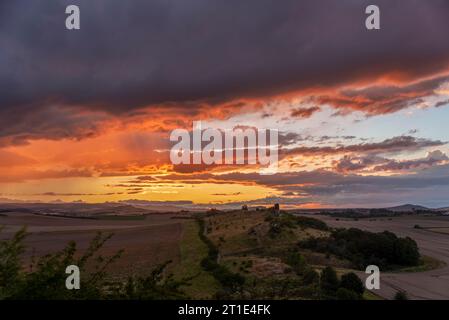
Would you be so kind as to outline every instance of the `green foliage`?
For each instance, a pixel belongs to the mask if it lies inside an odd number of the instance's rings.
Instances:
[[[310,228],[327,231],[329,228],[326,223],[318,219],[313,218],[309,217],[300,216],[296,216],[295,218],[296,224],[304,228]]]
[[[337,290],[336,295],[337,300],[360,300],[361,298],[362,297],[355,292],[351,290],[341,287]]]
[[[328,297],[334,297],[339,286],[339,282],[335,269],[329,266],[322,270],[320,277],[320,287],[324,295]]]
[[[130,277],[124,285],[120,284],[113,292],[112,297],[116,299],[148,300],[158,300],[162,299],[166,300],[171,299],[181,299],[185,298],[181,292],[178,289],[182,282],[174,281],[170,275],[166,280],[163,276],[163,273],[167,266],[172,261],[169,261],[156,267],[149,276],[136,278]]]
[[[364,287],[362,282],[356,274],[351,272],[343,275],[339,281],[336,271],[331,267],[327,267],[322,270],[320,277],[320,287],[322,295],[322,298],[327,299],[350,300],[360,300],[364,298],[362,296],[364,291]]]
[[[303,275],[303,281],[305,285],[313,285],[319,283],[320,276],[318,272],[311,268],[307,268]]]
[[[318,291],[316,287],[306,286],[300,278],[295,276],[289,277],[282,277],[276,278],[272,277],[256,278],[246,281],[242,294],[233,296],[233,298],[242,299],[319,299]]]
[[[309,217],[297,216],[290,214],[284,213],[280,216],[276,216],[268,215],[265,219],[265,221],[269,222],[270,229],[269,229],[268,233],[271,238],[274,238],[281,233],[284,229],[293,229],[298,227],[305,228],[311,228],[321,230],[329,230],[329,227],[323,221],[313,218]]]
[[[352,272],[350,273],[344,274],[341,278],[340,287],[351,291],[356,293],[357,295],[362,296],[364,292],[365,289],[363,284],[359,277],[354,273]]]
[[[420,256],[417,244],[414,240],[408,237],[404,238],[399,238],[393,233],[386,231],[379,233],[374,233],[354,228],[348,229],[340,229],[333,231],[330,237],[326,238],[312,238],[299,243],[300,247],[312,249],[319,252],[336,254],[334,255],[351,261],[355,267],[362,270],[368,265],[378,265],[382,270],[393,269],[399,266],[414,266],[419,264]]]
[[[201,265],[205,271],[211,273],[214,278],[222,285],[223,289],[221,296],[225,297],[235,292],[236,291],[240,290],[245,280],[244,277],[239,274],[231,272],[229,269],[222,265],[217,262],[218,258],[219,252],[213,243],[205,234],[205,225],[204,220],[200,219],[196,219],[199,225],[199,237],[206,245],[208,249],[208,256],[201,261]]]
[[[408,300],[408,297],[406,292],[404,291],[400,291],[396,292],[396,293],[394,297],[394,300]]]
[[[303,256],[296,250],[292,250],[287,252],[285,259],[284,257],[284,262],[290,266],[291,266],[294,272],[299,275],[303,274],[307,266],[306,262]]]
[[[26,235],[26,230],[23,228],[15,234],[13,238],[9,241],[0,241],[0,300],[14,296],[20,291],[17,284],[22,284],[24,281],[24,276],[20,273],[21,267],[20,255],[24,252],[25,248],[23,244],[23,241]]]

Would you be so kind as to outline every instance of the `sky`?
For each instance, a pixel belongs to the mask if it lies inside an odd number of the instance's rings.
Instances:
[[[434,208],[449,206],[449,6],[448,0],[303,0],[217,0],[154,0],[148,1],[90,0],[5,0],[0,2],[0,202],[41,201],[81,201],[91,203],[135,199],[170,204],[184,203],[223,208],[243,205],[269,205],[279,201],[283,207],[300,208],[339,207],[384,207],[412,203]],[[169,159],[170,133],[177,128],[191,130],[193,121],[200,121],[207,126],[222,129],[238,126],[279,130],[279,171],[272,175],[261,175],[258,165],[173,165]],[[81,30],[70,31],[65,28],[65,6],[77,4],[81,12]],[[379,5],[381,15],[381,30],[367,30],[365,8],[371,4]]]

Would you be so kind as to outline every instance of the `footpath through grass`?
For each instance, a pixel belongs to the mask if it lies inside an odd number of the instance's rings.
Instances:
[[[189,279],[190,285],[182,286],[181,289],[190,297],[196,299],[208,299],[212,298],[220,287],[220,285],[210,273],[203,270],[201,263],[201,261],[208,256],[208,249],[205,243],[198,238],[199,226],[197,222],[192,220],[193,221],[187,221],[183,226],[183,235],[180,244],[180,263],[173,269],[175,280]]]

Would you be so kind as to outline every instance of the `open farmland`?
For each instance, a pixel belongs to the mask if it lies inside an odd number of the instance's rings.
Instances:
[[[406,236],[410,237],[416,241],[419,247],[421,254],[438,260],[442,262],[441,266],[432,270],[420,272],[409,272],[381,273],[381,288],[376,293],[386,298],[391,299],[398,290],[405,290],[411,299],[449,299],[449,235],[442,232],[435,232],[441,228],[446,231],[449,226],[449,217],[441,216],[420,216],[416,215],[408,216],[401,216],[392,218],[360,219],[351,219],[337,218],[321,215],[312,215],[326,222],[329,226],[339,228],[349,228],[353,227],[373,232],[381,232],[385,230],[391,231],[399,236]],[[358,274],[363,277],[363,272]]]
[[[179,259],[179,242],[181,238],[183,220],[172,219],[173,215],[165,214],[152,214],[144,216],[140,219],[120,219],[106,220],[102,219],[96,220],[92,219],[37,215],[28,213],[9,212],[0,217],[0,225],[4,225],[4,229],[0,235],[1,239],[9,238],[15,232],[26,225],[29,234],[25,242],[27,248],[24,259],[30,259],[33,255],[40,256],[55,252],[64,248],[69,241],[75,241],[79,250],[84,251],[97,232],[113,233],[113,237],[107,241],[101,252],[105,255],[111,255],[124,248],[123,256],[112,265],[111,273],[115,275],[143,274],[148,272],[155,266],[170,260],[174,262],[168,267],[171,268]]]
[[[315,214],[292,215],[285,213],[278,216],[268,211],[247,211],[239,210],[191,214],[181,213],[158,213],[143,211],[124,215],[113,211],[106,214],[76,212],[72,215],[50,214],[20,211],[3,211],[0,216],[0,225],[4,227],[0,235],[0,241],[11,237],[25,225],[29,234],[25,241],[24,267],[28,267],[30,259],[62,250],[70,240],[75,242],[82,253],[98,232],[114,234],[100,251],[103,255],[110,256],[124,248],[124,254],[108,268],[108,272],[114,279],[123,279],[131,275],[148,275],[158,265],[171,261],[166,270],[165,275],[173,274],[175,281],[189,280],[179,288],[188,297],[202,299],[221,297],[313,299],[321,299],[316,282],[305,284],[306,274],[313,275],[328,266],[334,267],[340,277],[344,274],[355,270],[351,261],[336,255],[299,247],[297,243],[309,239],[328,238],[335,228],[356,228],[374,232],[390,231],[402,237],[407,236],[415,240],[426,262],[425,266],[415,265],[381,275],[381,289],[374,293],[390,300],[398,290],[404,290],[411,299],[449,299],[449,236],[446,232],[449,228],[449,217],[412,215],[370,218],[346,218]],[[241,277],[242,291],[229,291]],[[358,275],[362,278],[366,275],[358,271]]]

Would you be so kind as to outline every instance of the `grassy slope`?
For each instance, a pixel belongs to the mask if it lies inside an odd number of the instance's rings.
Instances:
[[[383,298],[368,290],[365,290],[364,295],[363,293],[363,298],[366,300],[384,300]]]
[[[424,256],[422,255],[420,260],[420,264],[417,266],[407,267],[396,270],[393,272],[422,272],[437,269],[445,266],[445,262],[436,259],[429,256]]]
[[[111,220],[124,221],[131,220],[129,221],[141,220],[145,220],[147,216],[143,215],[104,215],[102,216],[98,216],[97,219],[100,220]]]
[[[184,225],[183,235],[180,244],[180,249],[181,261],[174,269],[174,276],[177,280],[189,278],[190,286],[184,286],[181,288],[190,298],[205,299],[212,298],[220,286],[214,278],[207,272],[203,270],[200,264],[202,259],[207,256],[207,246],[198,238],[199,226],[195,221],[187,221]]]

